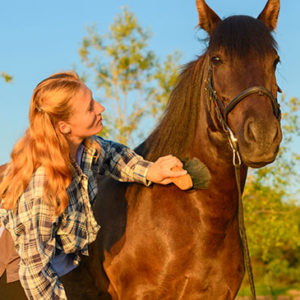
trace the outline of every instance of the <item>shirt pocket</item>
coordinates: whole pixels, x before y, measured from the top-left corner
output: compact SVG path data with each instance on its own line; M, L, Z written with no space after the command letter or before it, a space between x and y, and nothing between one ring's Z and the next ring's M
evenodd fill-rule
M24 233L25 235L25 228L26 230L24 223L19 223L13 230L16 237L19 237L23 235Z

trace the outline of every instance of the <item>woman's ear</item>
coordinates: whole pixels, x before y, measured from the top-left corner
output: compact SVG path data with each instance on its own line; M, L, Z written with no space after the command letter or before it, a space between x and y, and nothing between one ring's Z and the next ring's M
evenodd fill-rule
M59 121L57 124L58 128L61 133L66 135L67 134L71 133L71 129L70 125L65 122L66 121Z

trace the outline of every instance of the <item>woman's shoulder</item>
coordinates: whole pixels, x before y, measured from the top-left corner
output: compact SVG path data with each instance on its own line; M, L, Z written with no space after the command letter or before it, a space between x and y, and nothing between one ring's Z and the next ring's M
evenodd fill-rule
M109 140L107 140L99 136L95 135L88 138L85 142L85 148L86 152L93 156L98 158L99 156L101 157L105 156L105 153L110 152L111 152L112 149L118 145L118 144L113 142Z
M108 142L108 141L99 136L95 135L93 136L92 136L88 139L92 142L95 142L99 144L100 146Z
M89 141L95 142L99 144L101 148L101 150L106 150L110 151L112 150L118 152L120 152L124 150L129 148L127 146L111 140L105 139L99 136L93 136L89 138L91 140Z

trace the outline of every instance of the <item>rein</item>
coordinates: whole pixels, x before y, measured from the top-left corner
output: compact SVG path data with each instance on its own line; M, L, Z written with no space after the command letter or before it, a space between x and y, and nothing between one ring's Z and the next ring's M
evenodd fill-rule
M214 86L212 66L210 62L208 73L207 86L205 89L207 92L209 101L214 101L215 107L216 115L223 129L227 136L233 155L233 164L235 172L235 176L238 192L238 223L240 235L242 241L242 245L244 260L246 266L253 300L256 300L256 295L252 268L247 239L244 221L242 194L240 182L240 169L242 162L241 156L239 152L238 141L234 135L228 124L228 114L234 109L236 105L250 95L256 93L260 95L266 95L271 101L275 117L279 120L281 115L280 106L277 100L269 90L264 87L258 86L251 87L243 91L239 94L225 107L218 96ZM209 112L211 106L209 102Z

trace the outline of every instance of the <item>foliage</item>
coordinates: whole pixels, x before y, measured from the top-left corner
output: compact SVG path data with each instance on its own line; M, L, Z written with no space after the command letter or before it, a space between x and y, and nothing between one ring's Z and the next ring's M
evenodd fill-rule
M13 78L13 77L4 71L2 72L1 73L1 77L4 78L5 82L12 82Z
M100 35L96 30L95 26L87 27L87 35L83 39L82 44L79 50L79 54L86 71L83 76L87 82L91 73L94 78L95 87L97 95L97 99L106 107L105 120L105 126L111 138L125 144L129 142L129 138L137 135L146 130L138 130L142 122L150 117L154 117L164 109L170 90L175 84L177 73L177 67L180 54L175 51L172 55L168 55L162 64L153 51L148 49L148 41L151 35L149 31L142 28L133 13L126 8L123 8L122 13L117 16L110 28L108 33Z
M291 148L295 137L299 136L300 130L298 121L299 117L300 101L296 98L292 98L288 101L282 96L282 121L283 139L278 156L274 164L255 171L251 170L244 193L245 222L249 241L250 252L254 263L254 273L257 281L262 282L271 287L279 283L290 285L299 283L300 273L300 203L297 199L300 177L297 171L300 159L298 153L292 153Z
M300 277L300 208L294 201L283 201L283 193L272 189L270 186L264 186L256 182L247 188L244 199L245 205L246 224L251 255L255 263L256 274L260 280L269 282L270 284L280 280L282 282L293 283L297 282Z

